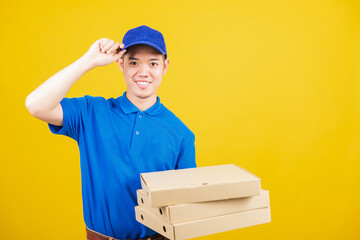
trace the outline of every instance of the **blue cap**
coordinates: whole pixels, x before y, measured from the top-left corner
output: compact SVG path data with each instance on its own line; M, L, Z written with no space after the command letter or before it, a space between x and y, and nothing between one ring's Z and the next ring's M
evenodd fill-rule
M148 45L155 48L159 51L161 52L161 54L165 55L165 59L167 58L167 54L165 42L162 33L145 25L143 25L138 27L128 30L124 36L122 43L125 45L122 49L126 49L131 46L134 45L139 44L143 44Z

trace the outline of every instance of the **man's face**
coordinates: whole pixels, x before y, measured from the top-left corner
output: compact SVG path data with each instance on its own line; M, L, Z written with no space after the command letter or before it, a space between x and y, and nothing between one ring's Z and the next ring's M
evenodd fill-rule
M157 96L157 90L162 80L163 75L166 73L168 67L169 61L167 58L164 62L162 54L152 47L145 45L136 45L128 49L124 58L117 61L122 72L123 72L125 81L127 85L127 93L132 97L143 99L149 98Z

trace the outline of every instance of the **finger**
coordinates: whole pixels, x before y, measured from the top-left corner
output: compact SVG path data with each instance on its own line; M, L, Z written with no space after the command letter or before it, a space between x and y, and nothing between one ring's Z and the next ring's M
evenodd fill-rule
M113 40L109 40L102 49L102 52L106 52L113 46L114 42Z
M99 42L103 43L105 41L109 40L109 38L102 38L98 40Z
M121 58L123 55L127 50L128 49L125 49L123 50L113 54L113 58L114 57L117 59Z
M98 40L100 44L100 46L99 46L101 50L108 42L110 40L107 38L102 38Z
M116 50L117 53L121 51L125 46L122 42L120 45Z
M121 42L120 46L117 47L115 51L115 53L119 53L122 49L123 51L123 48L126 46L122 43Z
M101 38L98 40L109 40L109 38L105 37Z
M108 53L112 53L116 52L117 49L121 47L119 47L120 45L120 43L116 43L106 52Z

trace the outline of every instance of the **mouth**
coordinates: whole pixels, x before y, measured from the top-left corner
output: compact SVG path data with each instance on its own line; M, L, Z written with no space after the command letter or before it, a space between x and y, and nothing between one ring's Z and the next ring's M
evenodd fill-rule
M144 89L148 87L151 83L152 82L144 81L135 81L138 87L142 89Z

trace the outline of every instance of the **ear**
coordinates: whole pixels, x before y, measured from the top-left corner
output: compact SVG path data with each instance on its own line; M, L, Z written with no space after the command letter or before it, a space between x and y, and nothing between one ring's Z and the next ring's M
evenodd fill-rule
M124 72L124 63L121 57L120 58L116 60L122 73Z
M165 61L164 59L164 67L163 74L164 76L166 72L167 72L169 64L169 60L168 57Z

